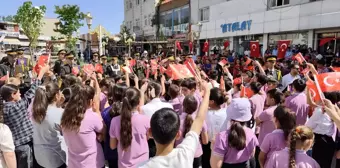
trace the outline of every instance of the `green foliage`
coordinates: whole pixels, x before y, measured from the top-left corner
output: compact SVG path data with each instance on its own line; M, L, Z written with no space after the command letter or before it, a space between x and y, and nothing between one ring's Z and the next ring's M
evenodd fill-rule
M14 22L14 16L10 15L6 16L2 16L1 15L0 20L7 22Z
M55 6L55 12L58 16L59 22L57 23L58 25L58 29L53 30L63 35L67 38L67 43L66 45L68 49L74 51L76 46L77 39L73 37L73 34L78 31L79 28L83 26L82 22L85 18L85 14L81 12L79 7L76 5L72 5L66 4L68 5L59 6Z
M34 7L31 1L25 1L22 6L20 6L18 10L16 15L14 17L14 22L18 23L23 32L27 37L29 41L29 45L31 54L31 58L32 56L33 50L36 48L39 36L43 25L44 25L44 21L43 19L46 11L46 7L44 6L38 6Z
M130 39L128 38L132 39L133 38L131 34L129 28L128 30L127 26L124 25L121 30L120 33L121 38L120 42L124 43L128 40L126 39ZM125 40L124 36L124 33L127 35Z

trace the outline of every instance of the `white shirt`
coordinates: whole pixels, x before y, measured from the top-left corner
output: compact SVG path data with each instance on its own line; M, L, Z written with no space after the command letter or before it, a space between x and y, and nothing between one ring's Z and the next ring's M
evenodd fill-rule
M222 126L227 117L226 108L222 108L218 110L210 110L208 111L206 121L208 128L207 132L208 132L210 142L213 139L217 133L219 133Z
M141 107L143 113L151 118L154 113L159 110L163 108L169 108L173 109L173 107L170 103L162 102L160 98L154 98L154 99L150 101L150 102L145 105Z
M309 119L306 124L306 126L310 127L313 131L313 132L318 134L325 135L332 137L334 133L335 129L334 124L330 118L327 114L322 112L322 108L318 107L314 109L314 111L312 116Z
M286 90L286 87L292 83L293 83L294 80L299 79L300 79L300 76L299 75L293 76L292 77L291 73L286 74L288 75L283 76L282 80L281 84L282 82L282 86L281 90L282 92L285 88Z
M67 150L66 145L64 139L59 130L61 118L64 110L53 105L49 105L47 109L47 113L45 118L40 125L32 119L33 129L33 143L34 151L40 151L38 152L34 152L35 157L37 161L41 166L49 168L50 167L59 167L65 163L67 163L66 156Z
M0 123L0 168L7 168L6 163L2 154L4 152L14 152L15 150L14 142L13 141L12 134L8 126L4 124Z
M187 133L185 138L184 139L181 144L180 144L167 155L165 156L156 156L152 158L147 162L138 168L189 168L193 166L193 162L195 153L198 145L199 145L199 134L198 136L196 132L191 131Z
M219 88L220 84L218 83L214 80L212 80L212 81L208 83L208 85L210 89L215 88Z

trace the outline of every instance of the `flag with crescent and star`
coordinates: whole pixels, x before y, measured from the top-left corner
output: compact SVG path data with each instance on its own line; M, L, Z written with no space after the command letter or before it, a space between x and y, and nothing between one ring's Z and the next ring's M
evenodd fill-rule
M317 75L318 82L320 86L322 92L326 92L339 91L340 89L340 72L333 72L329 73L324 73Z
M170 64L167 70L166 74L169 76L171 76L172 79L175 80L179 79L190 78L194 77L191 73L189 69L184 65L180 64Z
M340 72L340 67L331 67L334 72Z
M192 74L192 75L197 76L196 74L196 70L197 68L195 63L193 59L194 58L187 58L185 62L184 61L184 65L186 65L186 66L190 71Z
M311 81L313 80L309 80L306 82L307 88L308 88L312 98L315 102L321 101L320 93L319 93L316 85L315 82Z
M305 63L306 61L302 54L300 53L299 53L293 57L293 61L294 60L298 61L300 65L303 65L304 61Z
M39 73L41 68L45 66L47 63L48 65L49 56L45 55L41 55L38 60L37 64L35 65L34 70L38 75Z
M280 59L284 59L285 57L286 52L290 44L290 40L282 40L278 41L278 53L277 58Z
M251 48L250 52L250 56L255 58L259 58L260 57L260 53L259 42L257 41L250 41L250 50Z
M202 51L204 52L208 52L209 50L209 44L208 39L204 44Z

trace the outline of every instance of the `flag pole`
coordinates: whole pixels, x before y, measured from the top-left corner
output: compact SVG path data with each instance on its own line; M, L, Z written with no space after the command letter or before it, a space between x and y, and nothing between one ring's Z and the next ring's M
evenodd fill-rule
M321 88L319 84L318 79L316 75L313 75L313 78L314 76L316 86L321 98L323 104L324 102L325 96L324 95L322 91L321 92Z

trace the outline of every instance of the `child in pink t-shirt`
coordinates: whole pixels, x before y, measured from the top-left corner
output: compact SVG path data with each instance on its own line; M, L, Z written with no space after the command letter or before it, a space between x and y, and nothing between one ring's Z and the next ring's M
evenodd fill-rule
M183 113L179 116L180 118L180 129L182 132L182 136L178 139L176 140L175 145L176 146L180 144L182 142L186 135L189 131L193 122L193 119L196 115L194 113L197 109L198 103L194 96L186 96L183 102L183 109L184 113ZM203 153L201 144L198 144L196 152L194 156L193 168L199 168L202 164L202 159L201 157ZM208 144L208 140L207 125L205 121L204 122L200 136L201 138L201 143L205 145Z
M296 124L296 116L294 112L291 112L291 110L283 106L279 106L275 109L274 114L274 120L276 127L276 128L273 132L266 135L260 147L261 151L259 155L259 160L261 167L264 167L267 159L269 159L272 153L276 151L279 151L283 149L287 146L287 141L289 134Z
M128 88L124 97L123 100L120 116L115 117L111 120L111 124L109 133L111 138L110 141L110 145L111 149L118 149L118 167L123 168L133 168L146 161L149 159L149 155L148 140L147 132L150 127L150 118L147 116L138 113L137 109L138 109L140 104L141 98L141 94L139 90L135 88Z
M268 161L265 166L265 168L286 168L290 167L301 168L320 168L319 164L312 158L307 155L306 151L310 149L314 141L314 136L313 132L309 127L303 126L299 126L292 130L290 137L289 148L286 148L280 151L277 151L273 153Z

